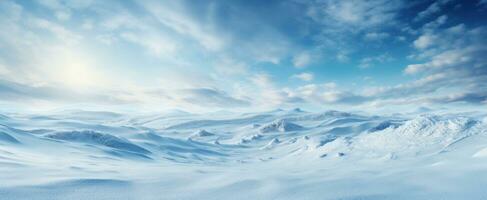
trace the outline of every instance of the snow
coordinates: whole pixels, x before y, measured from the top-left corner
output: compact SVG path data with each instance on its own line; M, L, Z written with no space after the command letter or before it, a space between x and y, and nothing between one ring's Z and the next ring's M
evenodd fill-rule
M487 183L487 119L485 113L380 116L332 111L317 113L295 109L255 113L238 113L218 112L207 115L177 112L130 115L103 111L62 111L49 115L13 113L0 114L0 181L0 194L0 199L200 199L482 199L487 198L485 187Z

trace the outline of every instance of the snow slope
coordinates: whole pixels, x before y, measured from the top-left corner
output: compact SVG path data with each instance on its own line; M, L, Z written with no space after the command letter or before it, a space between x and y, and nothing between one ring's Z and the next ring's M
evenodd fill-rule
M281 110L259 113L214 113L205 115L182 112L144 115L130 115L111 112L75 111L56 112L50 115L7 113L0 114L0 199L230 199L487 199L487 116L483 113L402 115L386 116L373 116L335 111L316 113L296 109L288 111Z

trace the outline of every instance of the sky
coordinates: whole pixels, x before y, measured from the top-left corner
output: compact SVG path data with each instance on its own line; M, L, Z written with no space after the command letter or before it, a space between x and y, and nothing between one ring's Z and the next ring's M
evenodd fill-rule
M487 0L298 0L278 1L242 0L168 1L148 0L134 1L108 0L104 1L86 0L0 0L0 110L19 110L30 111L63 108L86 108L155 111L178 109L195 112L205 112L223 110L249 111L299 107L311 110L327 109L408 112L420 109L487 109Z

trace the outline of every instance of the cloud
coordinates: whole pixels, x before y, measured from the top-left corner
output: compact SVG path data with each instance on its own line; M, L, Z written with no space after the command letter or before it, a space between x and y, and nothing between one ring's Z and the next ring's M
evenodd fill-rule
M304 81L312 81L314 79L314 75L311 73L307 72L303 72L303 73L293 75L292 78L296 78L301 80Z
M4 75L0 77L5 80L31 85L61 85L78 89L95 86L99 88L104 85L109 86L110 79L103 76L104 74L93 61L92 57L87 54L85 50L81 47L84 37L76 32L71 30L61 23L54 22L31 14L25 11L20 5L8 1L0 5L0 9L8 8L13 10L10 12L0 12L0 24L9 31L0 32L0 44L3 50L0 55L0 64L9 71L9 76Z
M342 91L338 89L336 83L330 82L331 83L319 84L310 84L306 85L296 88L294 92L300 96L305 100L312 103L319 104L336 104L355 105L360 104L366 101L368 97L356 94L352 92L346 91Z
M252 105L249 101L232 97L222 91L210 88L195 88L191 89L185 89L174 91L170 94L171 98L190 104L201 106L206 106L220 108L242 107L246 107Z
M211 28L200 23L199 24L197 20L186 14L190 11L185 10L185 6L179 2L168 2L162 3L159 1L145 1L139 3L157 19L160 23L169 28L175 31L180 34L188 36L194 39L204 47L205 49L214 51L222 49L226 44L225 37L221 35L217 35Z
M4 101L12 103L25 104L36 102L49 102L61 105L67 103L71 104L74 103L91 103L108 105L115 104L124 104L133 103L137 101L124 98L123 92L110 91L100 92L99 91L87 92L75 91L65 87L57 86L43 86L29 85L21 83L4 80L0 80L0 101Z
M303 68L310 64L311 60L311 55L308 53L301 53L293 57L293 65L298 68Z
M435 35L435 42L431 42L424 46L419 45L422 47L426 46L431 49L426 50L425 48L419 48L420 52L419 54L424 53L430 58L430 61L425 63L409 65L405 70L406 73L411 74L423 71L430 71L434 72L440 70L471 70L478 69L487 64L486 59L482 55L487 50L482 44L486 42L483 36L487 31L486 27L479 27L468 30L464 24L459 24L434 33ZM424 37L422 34L414 43L416 44L418 40ZM431 57L427 55L432 54Z
M257 93L253 93L252 99L258 104L267 106L272 107L291 104L301 103L305 101L296 93L292 89L286 88L281 88L277 87L268 74L263 73L259 73L254 75L255 76L250 77L250 81L256 86Z
M347 53L342 51L340 52L338 52L336 56L336 59L340 62L346 62L350 60L350 59Z
M388 38L390 35L388 33L382 32L379 33L375 32L370 32L372 33L368 33L365 35L365 39L367 40L376 41L380 40L378 41Z
M484 45L487 41L484 36L487 34L487 27L480 27L468 28L463 23L435 31L429 34L435 34L435 42L428 45L428 49L418 48L418 55L425 55L423 56L415 56L428 60L424 62L409 65L404 69L404 73L412 75L420 75L424 76L413 85L416 95L426 94L433 95L437 97L420 97L424 100L439 103L463 102L474 103L480 103L484 101L487 89L487 58L482 55L487 55L487 49Z
M340 91L333 91L329 92L326 92L322 94L322 100L327 103L349 104L360 104L368 100L367 99L367 98L363 96L354 94L355 93Z
M345 1L335 0L328 1L312 1L307 14L314 20L330 26L339 27L344 27L349 26L354 28L363 29L375 27L381 25L381 26L395 22L397 11L403 6L401 1L373 0L364 1L360 0Z
M428 23L424 24L422 28L423 30L423 32L433 31L446 23L448 19L448 16L446 15L441 15L435 20Z
M429 34L424 34L426 35L422 35L413 42L414 46L419 49L424 49L430 47L434 42L436 38L436 36Z
M30 85L8 81L0 80L0 101L21 104L25 104L43 102L47 102L59 105L66 105L85 103L89 103L97 105L123 105L127 104L136 105L162 105L187 108L193 108L198 107L199 109L220 108L230 108L247 107L251 105L250 100L232 97L223 91L211 88L170 89L169 90L163 89L151 90L147 89L131 90L130 89L120 90L76 91L66 87L46 86L40 86Z
M311 22L311 28L313 35L311 36L318 47L320 54L329 55L333 55L338 62L347 62L355 57L364 49L377 50L381 48L384 44L378 42L390 38L392 30L398 29L402 26L401 11L409 6L403 0L394 0L390 1L384 0L352 0L348 1L334 0L325 1L313 0L304 2L308 10L306 14Z
M363 69L371 67L376 64L382 64L386 62L389 62L395 59L388 54L386 53L373 57L366 57L360 60L359 67Z
M454 0L438 0L440 1L436 1L428 6L426 9L418 13L418 14L414 19L414 21L420 21L434 14L438 13L442 10L442 6L444 6L453 1Z
M487 48L479 46L471 46L460 49L448 50L440 53L432 57L431 61L425 63L408 65L404 71L408 74L414 74L416 73L431 70L429 71L447 70L447 68L455 68L461 66L461 67L471 65L485 65L484 59L480 59L476 56L480 56L481 52L485 52Z
M82 38L82 36L71 31L67 29L61 25L41 18L30 18L29 22L32 27L43 29L48 31L52 33L52 35L59 39L63 42L67 44L75 44L79 42Z
M428 98L427 101L434 103L439 103L443 104L445 103L462 102L474 104L485 104L487 100L487 93L459 93L457 94L449 95L442 97Z
M130 42L132 42L142 46L146 48L150 54L160 57L161 56L174 55L180 47L172 41L171 38L166 37L161 33L154 34L148 33L138 34L127 32L121 34L121 38L122 38ZM108 38L99 38L104 39L109 43L111 43Z
M417 53L414 57L424 61L419 63L408 65L403 72L409 75L414 75L418 78L412 81L392 86L370 87L365 87L359 92L348 91L336 87L328 88L321 85L312 84L297 88L293 91L299 94L305 101L338 104L386 106L433 104L463 103L474 104L485 104L487 93L487 59L483 55L487 55L487 48L483 44L487 42L484 36L487 32L487 27L475 27L469 28L463 24L437 29L428 30L426 34L435 35L435 41L416 49ZM363 58L361 63L366 64L376 59L372 57Z
M224 76L231 76L246 75L251 72L249 72L249 66L244 62L235 60L231 58L225 57L226 58L219 59L214 65L216 72Z

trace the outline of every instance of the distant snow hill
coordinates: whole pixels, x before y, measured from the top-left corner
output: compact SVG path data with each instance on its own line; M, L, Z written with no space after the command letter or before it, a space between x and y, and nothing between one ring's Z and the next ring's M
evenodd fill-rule
M276 110L258 113L240 113L218 112L207 115L186 113L182 111L139 115L130 115L112 112L72 110L53 113L48 115L13 113L0 113L0 181L0 199L346 199L487 199L487 114L482 112L457 114L453 113L433 114L432 110L422 110L422 114L371 115L336 111L314 113L298 109L289 110Z

